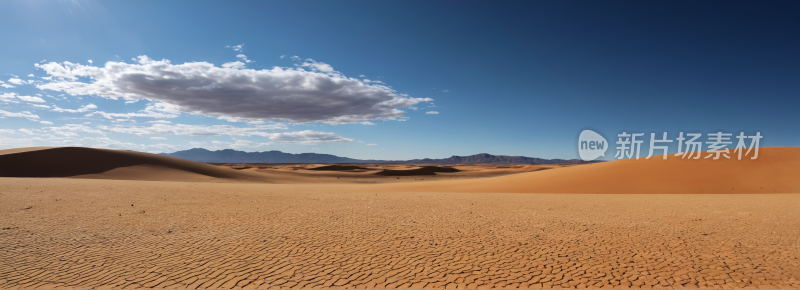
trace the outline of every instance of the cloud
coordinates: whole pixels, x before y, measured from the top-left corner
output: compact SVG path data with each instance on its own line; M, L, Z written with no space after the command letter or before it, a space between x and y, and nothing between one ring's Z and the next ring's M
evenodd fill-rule
M26 96L17 96L18 99L28 102L43 103L47 102L43 99L38 97Z
M52 111L58 112L79 113L83 113L91 111L98 108L97 107L96 105L90 103L90 104L79 107L81 108L75 109L66 109L58 108L60 107L54 105Z
M281 133L277 133L270 136L270 139L281 143L283 143L313 145L324 143L338 143L351 142L354 140L339 136L333 133L319 132L311 130L305 130L305 131Z
M286 129L285 125L277 124L281 126L261 126L240 128L228 125L199 125L177 124L154 124L150 126L115 126L115 127L101 126L97 127L104 130L120 133L141 135L170 134L188 136L253 136L270 137L274 134L266 131L272 130Z
M218 147L220 146L229 148L232 147L236 148L249 147L249 148L267 146L272 145L272 142L264 143L259 143L246 140L236 140L234 143L218 141L213 141L211 142L212 144L217 146Z
M109 113L102 111L98 111L87 114L86 117L91 117L99 115L105 118L110 119L122 118L126 119L135 117L156 118L175 118L179 117L180 113L176 106L165 103L155 103L150 105L149 105L144 109L137 112L125 113Z
M282 143L297 144L311 144L352 142L353 139L345 138L334 133L320 132L309 130L294 132L273 133L266 131L280 129L286 129L286 126L282 124L274 124L252 127L241 128L228 125L199 125L177 124L154 124L148 127L138 126L98 126L97 129L119 133L140 135L171 134L182 136L232 136L245 137L254 136L267 137L271 140Z
M26 83L26 82L18 78L14 77L15 78L11 78L7 81L10 83L18 85L22 85Z
M245 44L241 44L239 45L231 46L229 45L225 47L227 48L231 48L235 51L239 52L243 51L243 45Z
M247 59L246 55L242 54L238 54L236 57L241 59L247 63L254 62L251 60Z
M375 125L377 124L367 121L363 121L365 122L360 122L360 124L365 125Z
M334 69L330 65L323 62L319 62L315 61L312 59L308 59L300 66L304 67L308 67L313 71L317 71L326 73L330 73L334 72Z
M390 87L380 84L369 84L355 78L349 78L335 71L329 64L308 60L302 65L310 69L277 67L261 70L218 67L206 62L196 62L173 65L168 60L154 61L145 56L138 56L138 63L109 62L103 67L85 66L68 62L36 64L37 68L42 69L56 80L35 85L38 89L64 92L73 95L95 95L107 98L132 100L145 99L167 103L176 106L182 112L211 116L261 120L298 122L321 122L331 124L358 123L362 121L396 119L404 115L403 108L434 100L427 98L412 98L397 92Z
M156 120L154 121L149 121L146 123L162 124L171 124L172 122L164 120Z
M437 111L429 111L424 114L439 114L439 112Z
M88 63L92 64L94 62L92 60L88 60Z
M444 90L441 92L445 92L446 93L451 91L448 90Z
M51 107L46 105L36 104L31 104L34 106L40 108L45 108L50 109Z
M34 77L34 74L29 74L28 77Z
M366 146L375 146L379 144L377 144L366 144Z
M236 62L230 62L222 64L223 69L224 68L235 69L241 69L245 67L246 65L243 63L239 61L234 61Z
M365 75L359 75L359 77L364 78L368 77Z
M53 125L53 123L49 121L40 121L41 124L52 125Z
M35 119L39 119L39 116L28 111L22 111L18 113L8 112L9 111L0 110L0 118L11 117L17 117L26 118L30 120L35 121Z
M69 124L59 127L49 127L45 129L55 134L66 136L78 136L78 132L90 133L97 134L105 134L105 132L84 125L78 124Z
M27 129L23 129L25 128L17 130L21 132L22 132L28 135L34 135L36 134L31 131Z
M290 59L298 61L300 60L300 57L296 55L295 55L291 57L290 58Z
M18 103L18 101L14 100L17 98L17 94L12 92L13 93L0 93L0 101L5 102Z
M167 140L167 138L163 137L150 137L150 139L155 140Z
M283 59L287 56L285 55L281 55L280 58Z

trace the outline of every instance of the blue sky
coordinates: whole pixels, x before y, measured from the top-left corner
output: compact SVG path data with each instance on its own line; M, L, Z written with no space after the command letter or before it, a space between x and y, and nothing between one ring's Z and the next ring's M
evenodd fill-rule
M800 17L800 4L791 1L751 2L530 1L519 2L421 1L1 1L0 24L4 27L0 58L0 148L67 145L168 152L196 147L252 151L317 152L364 159L439 158L480 153L568 159L577 158L576 143L580 130L593 127L613 142L619 132L668 132L671 139L681 132L762 132L762 146L800 146Z

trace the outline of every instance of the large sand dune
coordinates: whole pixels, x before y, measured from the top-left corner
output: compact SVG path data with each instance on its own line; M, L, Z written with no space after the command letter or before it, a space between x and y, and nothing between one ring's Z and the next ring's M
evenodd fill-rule
M746 158L737 161L735 154L728 154L733 158L716 160L704 159L707 153L703 153L701 159L695 160L684 159L670 155L667 160L662 160L661 156L645 159L622 160L560 168L491 178L396 185L390 189L396 191L442 192L468 192L551 193L715 193L800 193L800 148L786 147L761 148L757 160Z
M177 158L125 150L114 150L74 147L35 147L0 150L0 177L70 177L96 179L140 180L187 181L242 181L261 182L265 181L263 177L259 175Z

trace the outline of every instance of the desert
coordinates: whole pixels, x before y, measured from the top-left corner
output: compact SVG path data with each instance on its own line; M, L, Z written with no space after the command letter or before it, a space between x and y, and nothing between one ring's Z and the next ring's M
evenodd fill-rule
M687 288L714 289L753 288L787 289L800 287L800 193L799 148L762 148L758 160L627 160L578 165L468 165L439 166L420 164L208 164L138 152L71 147L5 149L0 156L0 289L92 288L105 289L286 289L319 288L358 289L391 288L439 289L538 288ZM396 174L404 169L427 175Z

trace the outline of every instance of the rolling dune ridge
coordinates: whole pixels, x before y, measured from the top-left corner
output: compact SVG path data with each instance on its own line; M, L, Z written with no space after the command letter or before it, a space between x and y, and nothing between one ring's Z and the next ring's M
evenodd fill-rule
M62 148L23 148L0 152L0 173L19 177L0 177L0 289L137 289L490 289L573 288L660 289L719 289L746 288L795 289L800 287L800 194L797 188L798 148L762 148L758 160L629 160L570 166L515 166L455 165L428 176L378 176L380 170L415 171L425 166L368 164L360 168L314 164L256 165L239 164L211 165L138 152L66 147Z
M722 194L727 193L800 193L800 148L790 147L761 148L757 160L745 158L738 160L736 155L730 152L731 159L704 159L708 154L704 151L699 160L680 159L682 157L668 156L668 160L662 160L662 156L655 156L648 160L644 158L612 161L568 167L482 179L455 181L444 181L435 183L399 185L391 190L402 191L437 192L504 192L527 193L580 193L669 194L700 193Z

